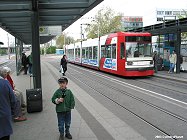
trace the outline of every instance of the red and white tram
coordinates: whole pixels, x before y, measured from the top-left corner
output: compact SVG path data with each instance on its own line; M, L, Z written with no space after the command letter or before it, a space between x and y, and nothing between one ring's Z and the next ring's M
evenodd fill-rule
M91 39L73 44L67 45L66 48L66 54L68 58L68 61L74 63L85 66L101 70L107 72L123 76L147 76L152 75L154 74L153 65L152 51L151 38L151 34L149 33L141 33L123 32L119 32L117 33L112 33L108 35L100 37L100 38Z

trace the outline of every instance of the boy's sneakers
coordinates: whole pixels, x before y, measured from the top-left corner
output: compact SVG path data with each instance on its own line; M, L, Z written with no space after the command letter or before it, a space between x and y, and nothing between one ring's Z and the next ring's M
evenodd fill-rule
M64 134L60 134L59 140L64 140Z
M67 139L72 139L72 135L70 133L66 133L65 136Z

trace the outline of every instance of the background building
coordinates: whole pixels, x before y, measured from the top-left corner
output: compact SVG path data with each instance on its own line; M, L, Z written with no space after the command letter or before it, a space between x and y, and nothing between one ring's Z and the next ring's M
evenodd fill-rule
M156 9L156 23L162 23L164 21L168 21L178 19L179 17L187 15L187 9Z
M169 59L169 55L173 52L171 51L176 50L176 38L175 34L163 34L165 35L156 36L152 37L152 42L153 50L157 50L159 54L161 58L162 57L164 65L164 67L169 68L169 63L170 65ZM178 19L187 16L187 9L156 9L156 18L155 22L156 24L165 22ZM181 38L181 57L183 58L183 62L181 65L181 69L183 70L187 70L187 55L186 51L187 49L186 38ZM160 39L160 44L159 42Z
M124 18L123 16L121 20L122 24L122 30L125 31L138 28L141 27L143 27L143 17L139 16L124 16Z

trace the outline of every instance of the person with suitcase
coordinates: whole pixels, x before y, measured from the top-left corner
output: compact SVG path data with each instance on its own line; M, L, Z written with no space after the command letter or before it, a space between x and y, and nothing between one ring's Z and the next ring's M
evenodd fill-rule
M56 106L56 110L58 122L58 126L60 134L59 140L64 140L64 123L65 125L65 137L68 139L72 139L72 137L69 130L70 129L71 119L71 109L74 109L75 103L73 94L70 89L67 89L68 79L65 77L61 77L58 81L59 85L59 89L57 89L52 97L52 101Z

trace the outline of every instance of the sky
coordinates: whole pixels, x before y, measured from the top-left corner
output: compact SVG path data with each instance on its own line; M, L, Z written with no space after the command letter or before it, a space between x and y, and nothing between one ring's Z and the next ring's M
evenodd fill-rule
M95 13L97 13L98 10L104 7L111 7L114 11L119 12L124 14L124 16L142 16L143 18L144 26L155 24L156 16L156 9L159 8L159 9L162 8L167 9L165 8L174 9L187 9L187 0L104 0L103 2L93 9L80 19L70 26L63 32L67 33L69 36L73 36L76 39L80 38L80 24L83 23L91 23L91 17L94 17ZM7 45L7 33L1 29L0 30L0 41L4 42L5 46ZM12 39L11 35L9 35L10 40Z

